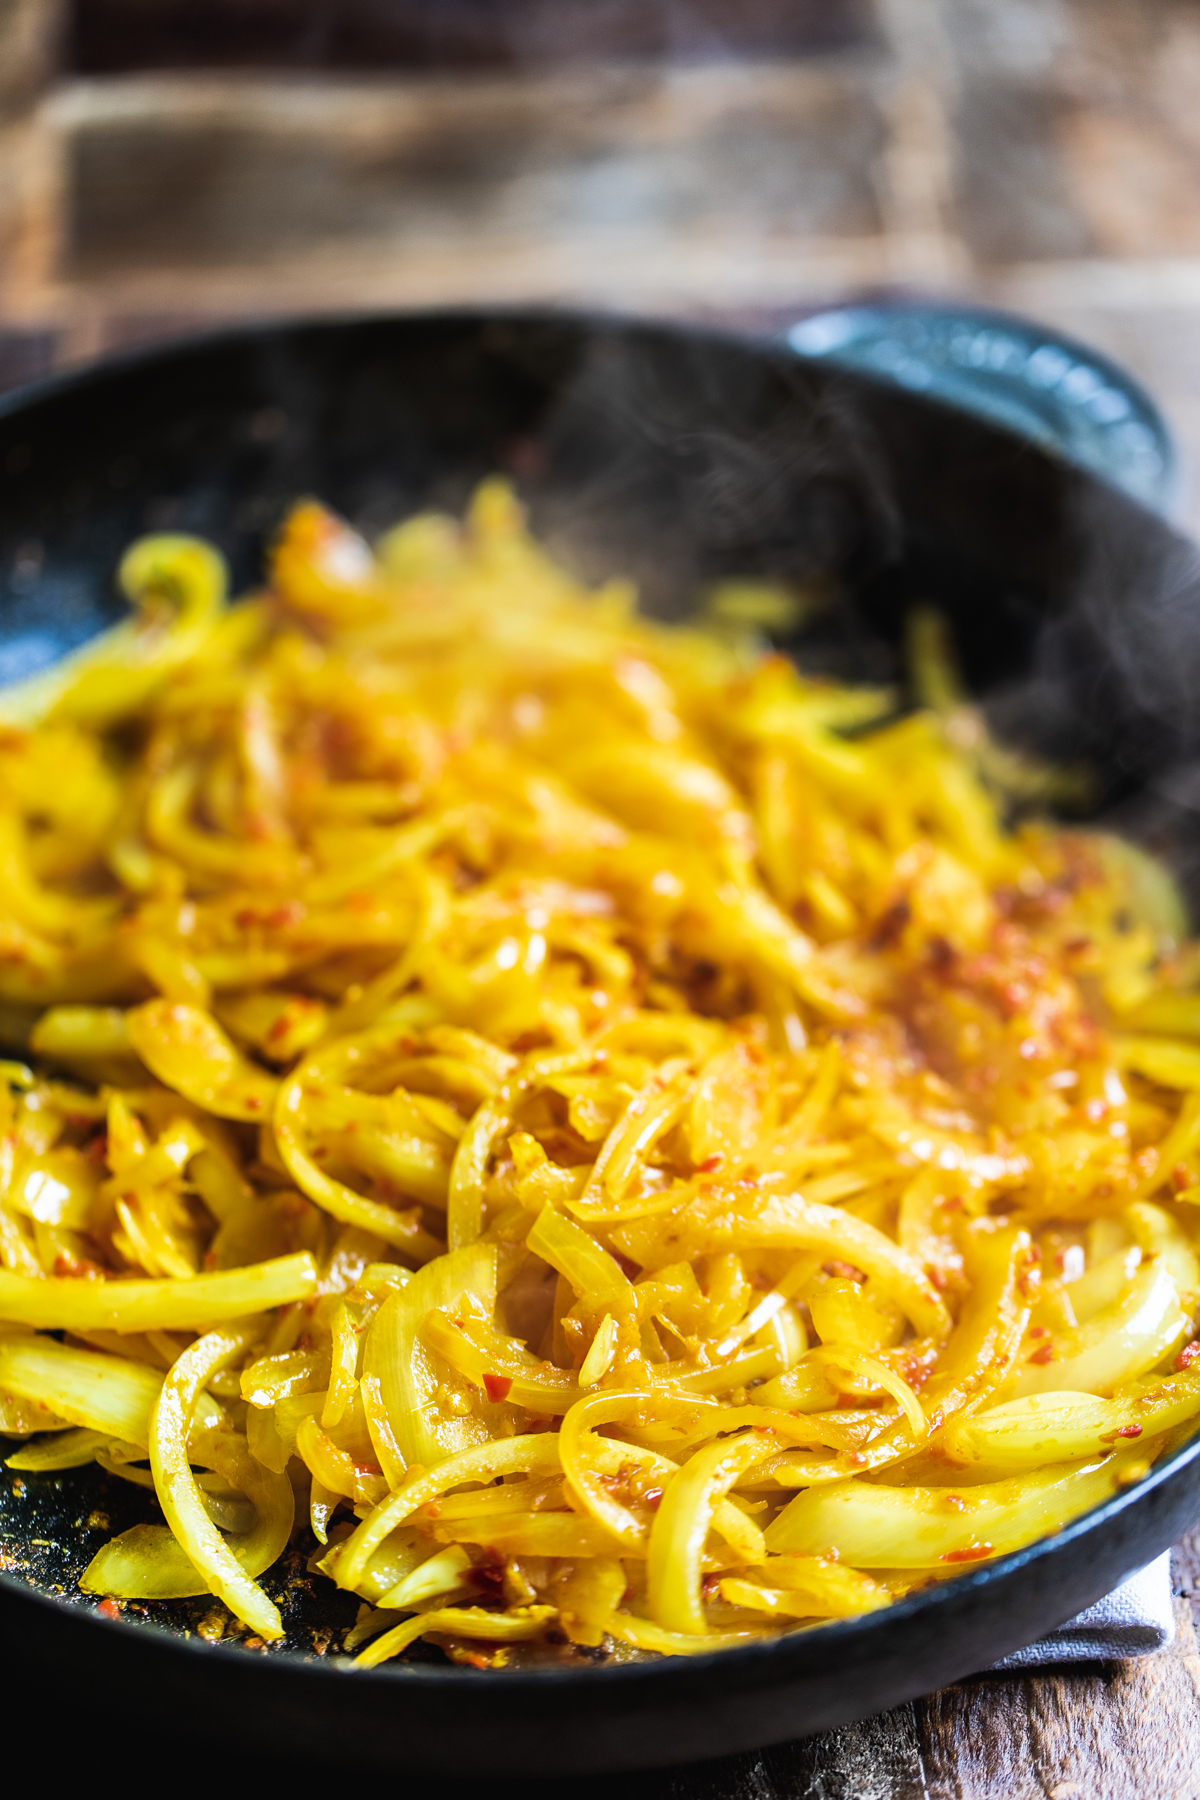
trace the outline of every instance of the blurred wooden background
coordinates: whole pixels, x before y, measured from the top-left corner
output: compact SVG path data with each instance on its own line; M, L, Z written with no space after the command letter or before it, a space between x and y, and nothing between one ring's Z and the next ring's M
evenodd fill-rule
M462 300L541 298L770 324L845 293L900 287L966 293L1041 315L1110 349L1161 394L1195 469L1200 450L1200 0L504 0L0 0L0 379L10 383L52 365L227 317ZM1200 525L1200 486L1193 475L1188 516Z

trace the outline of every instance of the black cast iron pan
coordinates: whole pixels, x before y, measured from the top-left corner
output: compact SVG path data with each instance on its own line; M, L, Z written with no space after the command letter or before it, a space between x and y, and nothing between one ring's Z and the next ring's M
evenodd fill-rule
M263 543L295 496L316 493L369 530L423 505L457 508L482 474L507 468L531 503L535 526L586 574L633 573L656 611L678 616L721 575L770 574L802 588L812 602L794 649L807 664L848 678L904 680L900 646L908 608L932 600L950 617L968 678L1009 740L1091 767L1096 812L1165 852L1195 888L1200 778L1200 574L1196 551L1149 508L1046 445L933 398L789 349L683 328L545 314L439 314L248 328L92 368L0 401L0 680L26 672L82 641L118 613L111 574L123 546L145 529L197 530L222 545L241 583L257 576ZM270 1653L216 1632L212 1607L201 1601L128 1608L117 1621L98 1615L73 1584L105 1533L129 1525L150 1500L93 1469L44 1476L0 1474L0 1660L9 1719L50 1684L85 1732L136 1712L194 1743L219 1723L222 1739L353 1766L517 1776L674 1763L783 1740L870 1713L984 1667L1074 1615L1173 1542L1200 1512L1200 1442L1053 1538L873 1615L712 1657L482 1673L431 1660L353 1672L336 1655L357 1603L305 1575L302 1543L268 1579L290 1632Z

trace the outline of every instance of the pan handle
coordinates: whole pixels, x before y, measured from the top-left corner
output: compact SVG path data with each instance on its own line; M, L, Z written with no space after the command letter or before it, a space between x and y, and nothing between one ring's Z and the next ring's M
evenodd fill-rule
M1171 433L1153 399L1127 371L1095 350L1029 319L973 305L922 300L866 303L820 312L795 324L785 336L797 354L893 383L1012 431L1110 483L1153 510L1170 516L1179 498L1179 464Z

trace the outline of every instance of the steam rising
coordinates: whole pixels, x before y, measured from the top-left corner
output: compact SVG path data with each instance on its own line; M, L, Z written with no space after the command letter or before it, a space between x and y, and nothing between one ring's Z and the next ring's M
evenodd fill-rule
M111 573L125 544L148 527L198 531L222 545L242 586L258 578L265 541L295 496L315 492L372 532L423 506L457 510L480 477L507 468L532 504L535 527L585 575L632 575L652 611L684 617L714 583L743 575L781 581L811 600L803 632L785 644L809 668L852 679L904 681L904 621L915 606L932 604L948 619L967 678L1003 738L1043 756L1092 767L1098 813L1167 854L1200 889L1200 551L1130 500L994 429L882 385L704 331L530 315L443 315L279 329L151 359L0 417L0 460L10 471L0 556L10 582L0 652L33 626L69 643L79 620L110 612Z

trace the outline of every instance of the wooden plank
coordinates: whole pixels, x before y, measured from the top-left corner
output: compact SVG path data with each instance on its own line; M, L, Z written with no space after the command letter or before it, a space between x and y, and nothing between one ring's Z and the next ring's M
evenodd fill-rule
M913 1706L906 1705L884 1714L809 1738L738 1756L640 1773L571 1780L569 1786L577 1800L610 1800L616 1784L624 1800L932 1800L924 1778ZM466 1800L467 1783L453 1787L446 1800Z
M4 0L0 5L0 120L7 121L26 116L57 73L65 10L63 0Z
M1174 1548L1172 1554L1173 1587L1175 1592L1189 1601L1193 1615L1193 1621L1200 1629L1200 1526L1182 1539Z
M473 69L536 63L674 55L709 56L807 54L836 51L869 37L876 28L868 0L605 0L506 0L503 6L472 0L432 5L422 0L339 0L335 6L309 0L114 0L74 0L72 66L93 75L165 67L351 68L374 72L384 68Z
M431 255L493 239L511 249L569 241L580 258L603 256L610 241L636 238L646 250L663 237L716 236L728 259L750 239L858 241L881 231L876 172L886 137L873 58L827 64L802 61L680 69L668 80L652 68L452 79L259 79L207 76L146 76L79 82L62 90L49 111L62 137L68 183L66 259L71 275L95 277L165 266L236 270L301 259L318 277L329 258Z
M801 1742L778 1746L762 1754L759 1764L771 1786L763 1790L763 1800L876 1800L930 1800L913 1706L907 1705ZM759 1798L749 1786L744 1789L725 1791L750 1800ZM686 1800L683 1791L676 1800Z
M1170 1648L1157 1656L1108 1664L1064 1666L1036 1676L1018 1674L975 1678L955 1685L915 1704L929 1800L1195 1800L1200 1793L1200 1659L1189 1604L1177 1601L1177 1638Z

